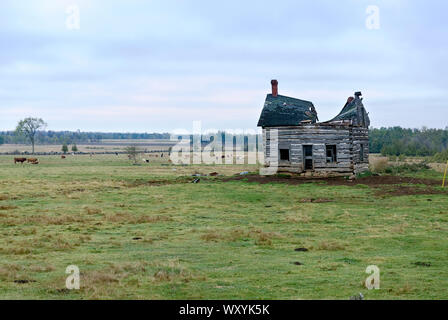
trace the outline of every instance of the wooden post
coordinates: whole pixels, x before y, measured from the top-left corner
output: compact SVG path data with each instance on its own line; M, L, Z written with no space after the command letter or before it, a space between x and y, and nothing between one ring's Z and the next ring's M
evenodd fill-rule
M445 181L447 173L448 166L448 162L447 160L447 164L445 169L444 176L442 184L442 189L444 187L445 183Z

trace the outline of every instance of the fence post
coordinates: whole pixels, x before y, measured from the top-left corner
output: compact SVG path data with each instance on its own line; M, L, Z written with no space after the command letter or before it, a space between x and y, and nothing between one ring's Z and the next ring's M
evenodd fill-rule
M446 174L447 176L448 163L448 159L447 161L446 167L445 169L444 176L442 184L442 188L443 188L445 184Z

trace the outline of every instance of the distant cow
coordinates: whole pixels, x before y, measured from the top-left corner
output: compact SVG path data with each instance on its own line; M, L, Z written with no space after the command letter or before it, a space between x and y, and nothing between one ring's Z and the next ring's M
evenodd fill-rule
M27 162L30 163L38 162L38 159L36 158L29 158L28 157Z
M18 162L23 163L28 159L26 158L14 158L14 163L16 164Z
M66 156L65 155L61 155L61 159L66 159Z

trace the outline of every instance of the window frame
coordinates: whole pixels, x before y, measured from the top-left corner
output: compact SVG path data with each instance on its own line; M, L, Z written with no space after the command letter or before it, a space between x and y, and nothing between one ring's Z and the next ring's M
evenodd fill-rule
M337 155L337 145L335 144L326 144L325 147L326 163L329 164L336 163L338 162ZM328 155L328 151L331 151L332 154L330 158ZM331 160L328 159L331 158Z
M288 148L279 148L279 161L285 161L289 162L290 160L290 149ZM283 151L286 150L287 152L287 159L282 159L282 151Z

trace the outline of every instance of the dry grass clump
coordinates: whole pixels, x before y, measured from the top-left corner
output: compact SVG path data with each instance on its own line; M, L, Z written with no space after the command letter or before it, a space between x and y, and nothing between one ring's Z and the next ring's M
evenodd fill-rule
M91 236L89 235L80 235L79 238L79 242L82 243L86 242L91 240Z
M6 200L10 199L8 198L10 197L4 194L0 194L0 201Z
M403 224L396 225L394 226L390 229L392 233L400 233L400 234L404 233L407 228L410 225L407 223L401 223Z
M55 270L57 269L53 266L49 264L44 264L46 265L31 265L28 269L33 272L42 272L42 273L46 272L50 272Z
M225 238L225 236L220 232L216 230L210 230L200 236L201 239L206 241L208 242L212 241L216 242L220 240L224 240Z
M147 223L152 223L164 221L172 221L172 218L168 216L156 215L138 215L127 213L116 213L118 214L108 215L105 216L105 220L109 222L120 223L134 224Z
M272 245L272 239L283 237L279 233L271 232L265 232L260 229L255 229L247 230L236 228L237 229L225 230L210 230L200 236L201 239L210 242L226 241L233 242L243 238L247 238L254 239L257 245Z
M120 281L120 277L117 275L110 272L106 271L90 271L85 273L81 273L80 278L80 285L83 285L85 287L91 287L97 285L105 285L113 283L117 283ZM82 280L82 284L81 283Z
M109 269L112 273L117 274L132 274L143 273L147 271L147 267L149 263L145 261L136 261L138 262L134 262L116 263L112 264Z
M32 253L32 249L28 247L1 247L0 249L0 253L5 254L20 255L24 255Z
M317 250L335 251L339 250L343 250L345 249L345 245L334 241L320 241L316 247Z
M43 250L46 251L63 251L72 249L80 245L81 241L70 241L58 235L54 237L51 233L43 236L37 236L33 238L30 238L16 241L12 240L9 242L9 246L0 248L0 253L19 255L23 255L28 254L39 252Z
M380 157L376 158L373 158L370 162L371 171L374 172L384 172L389 165L388 163L388 159L385 157Z
M23 269L22 266L21 266L17 264L5 264L0 266L0 279L3 280L12 280L16 278L17 276L17 272L22 270Z
M84 211L88 214L90 215L97 214L101 214L102 212L103 211L99 208L84 207Z
M0 210L9 210L18 208L17 206L9 205L1 205L0 208Z
M188 271L183 269L160 269L153 274L154 281L161 282L170 282L177 281L188 282L192 280L193 278L192 274Z
M319 269L323 271L335 271L342 265L338 263L326 263L328 264L324 264L320 266L319 265Z
M295 215L289 215L284 218L285 223L308 223L312 221L312 217L308 215L304 214L297 214Z
M50 225L63 225L75 223L86 223L91 220L79 215L72 214L70 215L65 214L56 216L52 216L39 214L35 215L23 217L23 220L19 224L27 224Z
M161 262L157 262L153 265L157 268L153 276L153 281L158 282L177 282L179 281L184 282L188 282L192 280L197 278L191 272L181 265L178 259L173 259L167 261Z

